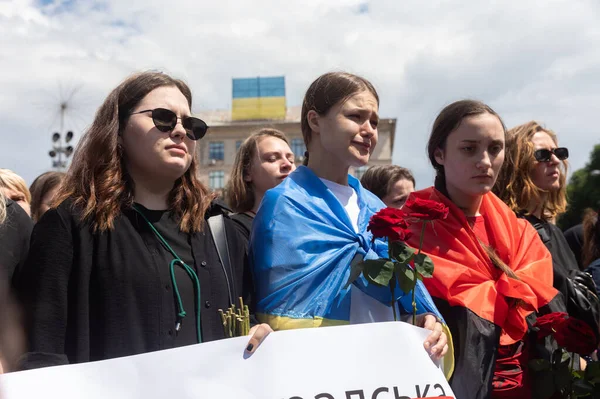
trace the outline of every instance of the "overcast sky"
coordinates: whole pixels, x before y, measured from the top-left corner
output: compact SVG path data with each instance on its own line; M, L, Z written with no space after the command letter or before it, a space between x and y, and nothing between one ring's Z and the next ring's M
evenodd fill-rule
M194 94L194 110L231 108L231 77L286 75L287 105L299 105L309 83L322 73L333 70L345 70L365 76L374 83L380 94L380 115L397 119L394 163L411 168L416 175L418 187L430 186L433 175L424 150L433 119L445 104L464 98L480 99L492 106L510 127L535 118L558 133L560 144L570 148L572 169L580 168L587 162L591 146L600 143L597 114L600 106L600 5L599 1L519 0L488 1L356 0L264 0L106 0L102 1L24 0L0 0L0 118L1 122L0 167L13 169L29 182L50 167L51 132L58 129L60 101L71 98L64 129L73 129L78 138L90 123L96 109L111 89L133 71L152 69L164 71L188 81Z

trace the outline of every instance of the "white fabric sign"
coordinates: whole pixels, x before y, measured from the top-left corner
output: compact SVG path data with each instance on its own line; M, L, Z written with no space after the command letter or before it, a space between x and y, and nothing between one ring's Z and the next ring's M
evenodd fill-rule
M243 352L248 338L241 337L128 357L75 365L60 366L8 374L0 376L1 399L82 399L189 399L212 398L261 399L385 399L454 396L440 369L432 362L422 344L429 332L406 323L387 322L337 327L293 330L272 333L251 357L246 357Z

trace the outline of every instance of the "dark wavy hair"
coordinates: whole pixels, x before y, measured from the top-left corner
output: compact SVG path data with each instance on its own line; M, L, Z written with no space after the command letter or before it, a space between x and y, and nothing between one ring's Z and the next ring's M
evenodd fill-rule
M73 206L82 210L82 220L90 221L93 231L104 232L113 228L115 219L123 209L133 206L133 189L134 183L125 169L123 148L118 144L118 137L126 126L130 113L148 93L160 87L177 87L185 97L191 110L192 104L192 94L187 84L166 74L158 72L142 72L129 77L111 92L97 111L93 123L81 139L74 154L74 158L55 201L55 206L68 199L73 201ZM213 197L200 181L198 175L198 154L195 152L190 166L183 176L177 179L168 197L169 208L180 218L180 229L184 232L197 232L203 230L205 214Z

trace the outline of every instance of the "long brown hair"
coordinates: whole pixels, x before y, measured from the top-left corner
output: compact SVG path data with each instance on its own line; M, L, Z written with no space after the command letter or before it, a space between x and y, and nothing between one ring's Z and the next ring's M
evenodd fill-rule
M379 98L376 90L372 84L365 78L346 72L330 72L322 75L315 80L309 87L304 97L301 113L301 129L305 145L308 148L312 135L312 131L308 122L308 112L312 110L316 111L320 115L326 115L332 107L341 102L343 102L359 92L368 91L374 96L379 106ZM308 162L308 156L306 156L304 162L305 166Z
M443 165L439 164L435 158L435 153L437 149L445 150L447 139L450 134L459 127L460 124L465 118L488 113L498 118L506 135L506 128L500 116L489 106L479 101L466 99L454 102L445 107L438 115L433 124L427 148L429 158L432 165L436 171L435 184L435 188L451 200L446 187L445 171ZM494 249L479 240L480 244L490 259L493 266L505 273L509 277L515 279L519 279L514 272L497 254Z
M270 128L263 128L251 134L241 145L237 153L232 170L225 192L226 201L231 208L236 212L240 213L249 211L254 207L255 199L252 183L245 180L245 177L249 174L252 163L257 154L257 148L259 141L266 137L275 137L285 142L289 147L289 143L284 133L276 129Z
M118 137L125 128L130 113L147 94L159 87L170 86L178 88L187 100L190 110L192 106L192 95L188 86L182 81L159 72L142 72L129 77L110 93L96 113L93 123L81 139L74 154L74 158L55 201L55 206L68 199L73 200L73 206L82 209L81 218L90 222L93 230L103 232L113 228L115 218L120 215L122 209L131 207L133 203L133 188L134 184L125 167L123 150L118 141ZM180 229L184 232L197 232L202 230L204 225L204 216L213 198L198 177L198 154L195 152L190 166L183 176L177 179L168 197L169 208L180 218Z
M598 212L591 209L587 209L584 216L583 223L583 237L582 260L582 265L586 268L594 261L600 257L600 223L598 219Z
M535 185L532 179L532 172L536 164L532 139L537 132L546 132L557 145L557 137L555 133L534 121L531 121L510 129L507 135L505 161L494 187L494 192L515 212L526 212L531 204L539 204L543 205L542 214L543 219L552 219L565 212L567 204L566 193L566 179L568 164L566 160L561 161L559 165L560 171L560 190L548 192L546 201L542 201L543 191Z

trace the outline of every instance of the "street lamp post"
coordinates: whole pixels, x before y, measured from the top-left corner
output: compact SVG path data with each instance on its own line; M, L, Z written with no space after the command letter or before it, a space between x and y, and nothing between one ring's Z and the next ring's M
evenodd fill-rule
M65 136L63 142L63 138L59 132L53 133L52 138L53 148L49 151L49 155L52 160L52 167L58 171L64 171L67 166L69 157L73 154L73 148L69 143L73 138L73 131L68 131Z

